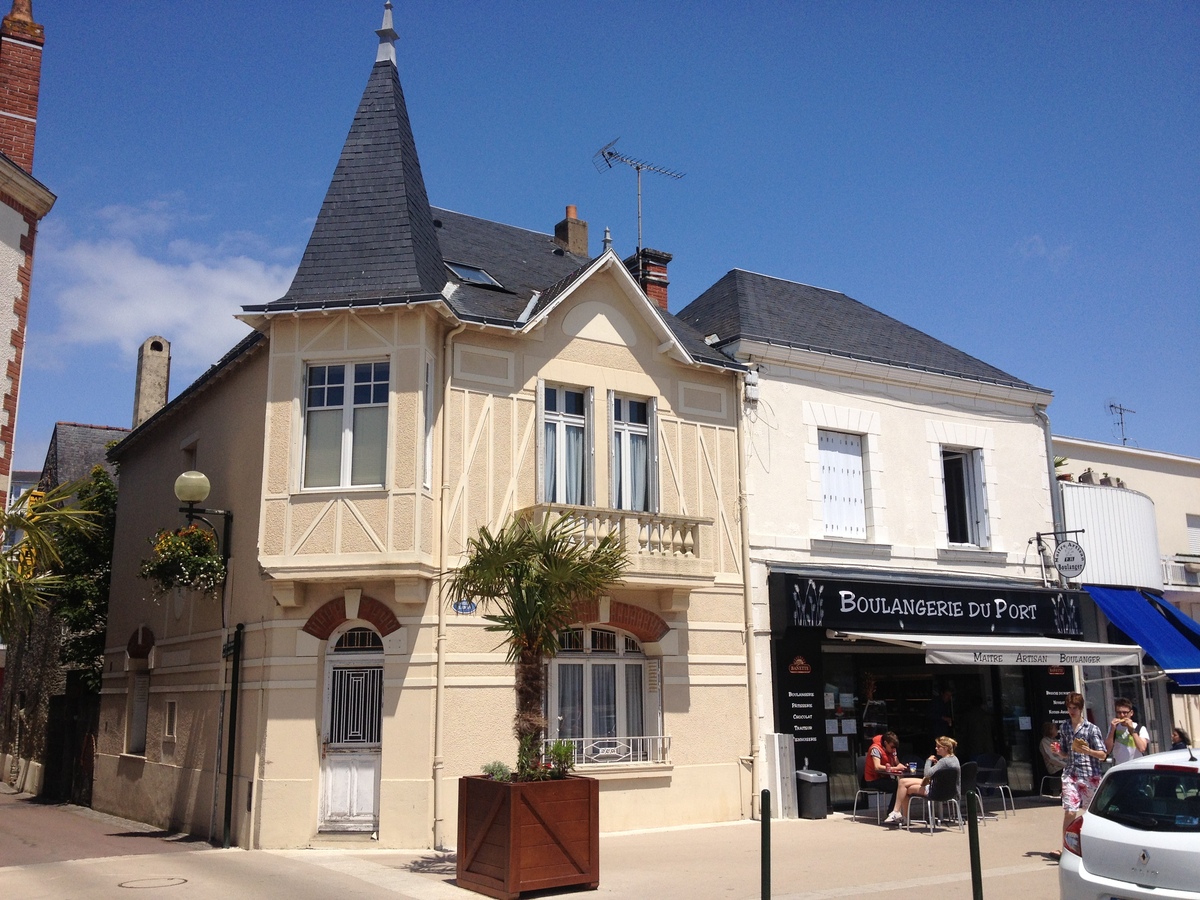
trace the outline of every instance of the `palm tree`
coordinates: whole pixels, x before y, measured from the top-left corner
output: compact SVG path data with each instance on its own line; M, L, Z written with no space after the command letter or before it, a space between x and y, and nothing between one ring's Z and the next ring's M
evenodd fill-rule
M515 664L516 711L513 729L519 743L518 776L528 775L540 756L540 743L546 724L542 709L545 680L544 660L559 651L559 632L575 620L575 602L594 597L620 579L627 562L620 534L612 533L592 544L583 541L579 520L564 516L553 523L535 523L524 517L515 517L494 535L485 525L468 543L468 561L450 577L450 601L477 600L496 611L483 617L490 622L486 630L503 634L509 661Z
M92 512L80 509L71 499L82 483L72 482L43 493L35 490L27 491L8 509L0 512L0 529L7 540L0 552L0 636L14 634L29 622L34 612L48 603L57 593L63 582L62 576L52 573L61 561L56 538L65 532L85 533L94 528Z

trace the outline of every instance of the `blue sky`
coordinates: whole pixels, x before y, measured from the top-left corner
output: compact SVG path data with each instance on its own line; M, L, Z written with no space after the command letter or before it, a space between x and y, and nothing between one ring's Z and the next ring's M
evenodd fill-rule
M572 202L590 224L593 254L607 225L623 254L636 244L636 191L632 170L595 171L591 155L619 135L618 150L687 173L681 181L644 176L644 244L671 252L671 309L677 310L734 267L841 291L1057 395L1049 411L1056 434L1119 442L1108 404L1124 404L1131 444L1200 457L1200 296L1200 5L1192 3L571 3L474 4L398 1L395 12L399 64L429 196L435 205L548 232ZM128 426L138 345L152 333L173 341L173 396L247 331L232 316L243 304L275 300L290 283L374 59L383 2L267 3L37 3L33 8L47 35L34 174L59 197L39 233L16 448L17 468L39 468L55 420Z

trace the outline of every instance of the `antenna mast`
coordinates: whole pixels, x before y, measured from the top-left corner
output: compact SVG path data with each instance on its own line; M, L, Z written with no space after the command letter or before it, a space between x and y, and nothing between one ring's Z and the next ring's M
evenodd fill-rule
M1119 429L1121 434L1122 446L1127 445L1128 441L1126 434L1125 423L1125 414L1136 414L1135 410L1123 407L1120 403L1114 402L1108 404L1108 410L1110 414L1117 416Z
M598 151L593 158L593 164L600 173L612 168L615 163L622 163L636 170L637 180L637 263L639 280L641 275L643 242L642 237L642 172L646 171L667 176L674 179L681 179L684 174L625 155L615 150L615 145L620 138L618 137Z

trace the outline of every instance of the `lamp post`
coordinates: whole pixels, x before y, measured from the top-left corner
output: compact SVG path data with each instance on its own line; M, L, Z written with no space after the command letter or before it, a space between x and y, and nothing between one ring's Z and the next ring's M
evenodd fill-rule
M231 511L196 507L208 498L211 488L209 480L202 472L191 470L180 474L173 485L177 500L186 505L178 509L185 514L189 523L199 520L205 524L216 534L216 528L206 516L222 517L223 525L219 546L227 582L233 513ZM231 832L234 779L234 758L236 747L237 717L242 645L244 625L239 622L231 639L222 643L222 658L232 657L232 672L230 689L229 724L226 764L225 802L223 828L223 847L231 847ZM226 628L224 599L222 599L222 631Z

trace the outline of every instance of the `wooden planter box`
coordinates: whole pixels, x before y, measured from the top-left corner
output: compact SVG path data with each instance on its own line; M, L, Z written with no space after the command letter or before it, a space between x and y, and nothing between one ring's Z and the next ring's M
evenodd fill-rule
M599 841L598 780L574 775L564 779L522 783L498 782L484 776L460 777L457 855L457 885L492 897L513 900L522 892L575 885L596 889L599 883Z

